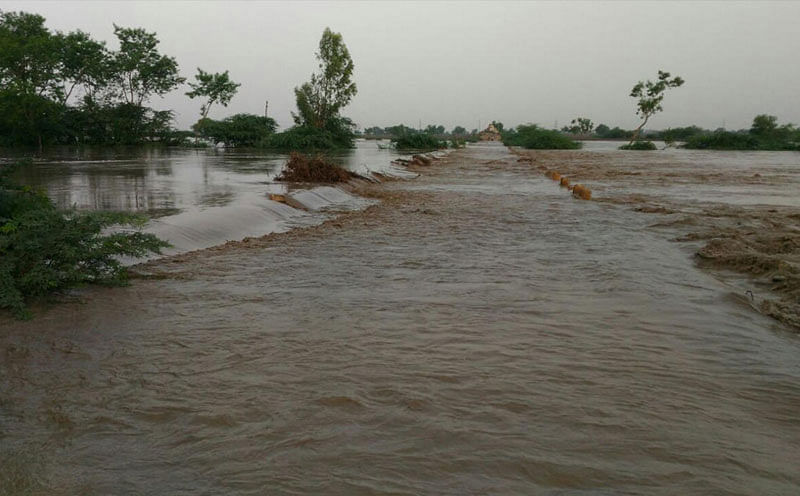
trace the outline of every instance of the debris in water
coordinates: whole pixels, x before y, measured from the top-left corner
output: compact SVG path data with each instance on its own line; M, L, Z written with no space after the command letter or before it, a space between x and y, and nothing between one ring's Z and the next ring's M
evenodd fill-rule
M313 157L297 152L292 152L284 170L282 174L275 179L278 181L301 182L332 183L347 182L353 179L364 178L357 174L328 161L323 155L319 154Z

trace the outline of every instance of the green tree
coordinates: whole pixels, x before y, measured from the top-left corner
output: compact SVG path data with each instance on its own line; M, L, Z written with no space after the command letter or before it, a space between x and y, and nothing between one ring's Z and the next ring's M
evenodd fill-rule
M645 81L639 81L631 90L630 96L634 98L638 98L636 114L643 120L634 131L630 144L637 140L641 131L647 123L650 118L658 112L663 111L662 103L667 89L679 87L684 84L684 80L678 76L671 78L671 73L659 70L658 73L658 79L654 82L649 80Z
M778 118L775 116L765 114L761 114L754 117L750 132L752 134L758 136L766 137L775 134L775 132L778 128Z
M457 127L454 127L451 133L452 135L461 136L466 135L467 131L464 127L460 126L455 126Z
M445 127L442 125L427 125L424 131L425 133L435 135L440 135L445 133Z
M609 132L610 130L609 126L608 126L604 124L599 124L595 129L595 134L601 137L602 137L606 136Z
M65 106L77 87L82 87L85 96L92 98L95 92L105 86L110 75L110 56L103 42L99 42L93 39L86 33L79 30L64 35L58 34L60 54L62 91L60 92L61 102Z
M502 122L494 121L491 123L498 131L502 133L504 129L504 126Z
M298 113L293 115L296 124L313 127L319 129L325 129L336 123L340 110L350 102L357 92L356 84L352 80L354 65L341 34L332 32L330 28L326 28L319 42L319 47L316 57L318 61L319 72L312 74L310 81L295 89L295 93Z
M577 118L572 120L571 125L568 129L568 131L574 134L587 134L591 133L594 128L594 125L590 119L582 117Z
M227 70L223 73L208 73L199 68L198 72L195 76L196 82L190 82L189 86L193 89L185 94L193 99L197 97L202 97L206 100L201 106L200 114L202 119L207 118L211 107L214 103L218 103L226 107L237 91L240 84L232 81Z
M46 131L58 121L59 107L52 103L61 95L60 76L59 39L44 25L45 20L42 16L21 12L0 12L0 112L1 128L8 139L15 143L36 143L41 150Z
M124 28L114 24L114 32L120 43L119 51L114 53L113 58L114 81L119 94L126 103L141 106L154 94L161 96L171 91L184 82L185 78L180 77L178 73L178 64L174 58L159 53L157 48L159 43L155 33L150 33L141 28Z

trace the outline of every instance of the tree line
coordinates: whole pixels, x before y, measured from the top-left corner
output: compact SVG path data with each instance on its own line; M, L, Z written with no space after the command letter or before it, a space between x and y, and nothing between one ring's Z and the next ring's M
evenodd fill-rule
M317 53L318 69L308 81L295 88L297 112L293 114L295 125L282 133L276 133L277 125L272 118L251 114L238 114L219 121L208 117L214 105L227 106L241 85L232 80L228 72L211 73L198 68L186 96L201 100L199 121L188 131L177 131L173 126L174 111L157 110L148 106L152 97L165 95L186 83L175 58L161 53L156 34L143 29L113 25L119 48L114 50L79 29L66 33L49 29L40 15L23 12L0 12L0 146L42 146L54 144L139 144L149 142L172 144L186 143L191 136L199 143L298 149L311 148L344 148L353 146L355 125L340 112L358 92L352 77L354 65L341 35L325 29Z

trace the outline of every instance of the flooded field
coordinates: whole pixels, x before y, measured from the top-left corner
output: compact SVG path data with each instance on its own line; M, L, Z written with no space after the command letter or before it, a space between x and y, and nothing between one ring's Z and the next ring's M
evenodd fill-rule
M797 210L798 154L705 154L676 150L644 154L609 150L515 154L499 144L480 144L452 154L420 171L418 179L365 186L360 192L372 205L314 226L151 262L138 270L147 276L126 288L86 290L73 301L37 311L33 322L0 321L0 481L31 494L408 494L796 494L800 489L800 339L791 327L758 312L740 284L749 279L696 265L695 254L705 240L674 241L696 231L725 227L705 223L724 198L734 198L726 208L776 212L789 221ZM543 175L543 169L557 169L591 187L596 201L578 201ZM267 191L268 172L258 171L246 187L231 183L231 196ZM150 203L147 209L178 208L201 200ZM704 229L686 229L688 214ZM725 176L708 188L713 173ZM676 175L660 179L667 167Z
M20 183L43 188L60 207L87 210L114 210L140 212L154 219L146 229L173 244L167 253L177 253L205 248L246 237L286 231L295 226L318 222L322 219L268 200L269 193L287 194L287 186L274 181L287 159L286 155L256 150L241 150L122 147L113 148L57 150L21 169L16 176ZM331 158L352 171L365 175L376 172L398 177L414 177L406 171L391 164L392 160L402 155L393 150L379 150L376 141L358 140L356 149L341 152ZM302 203L310 210L362 208L364 201L344 193L322 190L310 193L301 186Z

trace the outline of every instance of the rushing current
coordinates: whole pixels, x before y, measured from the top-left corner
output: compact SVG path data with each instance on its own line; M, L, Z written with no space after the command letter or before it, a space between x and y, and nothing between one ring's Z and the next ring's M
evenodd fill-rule
M800 493L800 338L782 325L753 311L725 279L695 266L692 246L674 242L668 228L651 229L653 218L617 203L577 201L500 145L482 144L455 153L442 165L433 165L414 180L386 182L384 204L315 228L293 231L265 242L188 255L153 266L159 277L135 280L129 288L87 289L69 301L36 311L33 322L0 321L0 481L15 481L35 494L139 495L383 494L788 495Z

